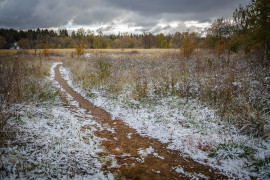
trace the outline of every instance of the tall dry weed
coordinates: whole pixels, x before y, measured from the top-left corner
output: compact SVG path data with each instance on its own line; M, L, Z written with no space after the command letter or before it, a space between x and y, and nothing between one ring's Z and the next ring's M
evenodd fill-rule
M269 94L269 72L269 67L263 67L259 64L255 64L240 53L230 57L230 63L226 64L220 60L219 55L207 50L203 51L197 51L187 60L177 56L175 52L155 55L139 54L97 54L87 59L82 59L79 61L68 61L67 63L73 73L75 81L79 82L83 80L85 87L92 88L99 88L107 92L108 96L115 96L122 93L136 100L142 100L172 96L178 96L181 98L185 98L187 102L191 99L196 99L217 110L217 115L219 115L223 121L233 122L246 132L251 132L260 136L267 133L264 128L267 121L269 121ZM109 69L109 74L106 70ZM109 62L108 66L105 64Z
M10 118L16 116L16 112L25 105L36 98L40 97L41 92L44 91L44 88L40 82L44 75L48 75L49 65L44 63L40 64L40 57L37 56L33 57L23 53L15 56L7 56L0 59L0 98L0 133L1 145L4 145L4 141L8 138L8 134L12 135L14 130L8 128L7 123ZM19 106L16 104L20 104Z

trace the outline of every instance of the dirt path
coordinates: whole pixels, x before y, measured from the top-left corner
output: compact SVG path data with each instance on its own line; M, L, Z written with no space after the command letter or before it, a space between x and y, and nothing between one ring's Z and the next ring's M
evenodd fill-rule
M66 92L70 95L79 103L80 107L86 109L94 118L97 121L103 126L105 130L99 131L95 134L99 137L108 139L102 142L102 145L107 149L107 154L102 154L105 156L114 156L117 161L117 164L121 166L117 168L110 168L109 164L103 168L112 172L117 178L124 179L189 179L192 177L196 177L202 179L208 178L209 179L226 179L228 178L216 170L208 166L202 165L187 157L183 157L183 153L173 150L169 150L166 148L168 144L164 144L156 139L139 135L136 131L125 124L122 120L118 119L112 120L111 115L103 109L95 106L73 90L61 76L59 69L61 65L57 65L55 69L55 78ZM153 153L142 156L139 152L139 148L142 151L148 149ZM175 169L177 167L182 167L182 173L177 173ZM109 129L114 129L115 133L105 129L105 127L109 127ZM84 126L81 130L83 131L88 128L92 128L89 126Z

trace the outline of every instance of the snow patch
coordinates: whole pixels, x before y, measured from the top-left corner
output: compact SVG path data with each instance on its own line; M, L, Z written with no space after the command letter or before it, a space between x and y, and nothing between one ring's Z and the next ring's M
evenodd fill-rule
M238 159L226 159L210 158L209 155L210 151L221 144L225 144L229 142L237 142L235 143L245 142L245 145L251 147L256 150L255 157L270 157L270 143L259 139L255 140L246 135L240 134L238 129L228 123L223 122L215 115L215 111L206 107L197 100L190 100L187 104L186 100L175 97L170 97L158 99L155 105L144 103L130 99L126 99L128 91L124 94L120 94L117 98L112 99L105 96L105 93L98 89L91 89L91 93L96 95L92 97L87 97L87 90L83 90L79 84L72 84L72 73L67 69L61 66L61 73L63 73L63 77L74 90L96 105L111 113L113 117L122 119L126 123L132 128L136 129L137 132L143 136L148 136L159 139L163 143L169 143L168 148L181 151L191 157L196 161L202 164L206 164L214 168L217 168L222 171L229 177L249 178L252 174L252 176L260 177L260 175L252 172L245 165L249 160L244 158ZM142 157L146 154L145 150L140 149L138 153L142 155ZM234 82L233 86L240 86L239 82ZM138 161L143 161L143 159L138 159Z
M79 108L70 96L69 99L70 103L76 105L75 109L71 109L60 101L58 97L52 102L48 102L40 104L36 104L32 103L26 106L16 113L16 117L10 120L8 125L11 126L14 131L15 138L7 142L7 148L0 148L1 159L0 160L0 167L5 167L0 170L0 177L4 179L67 179L73 178L76 179L114 179L113 174L101 171L104 162L100 161L97 154L106 151L101 148L101 139L95 136L96 127L100 127L100 124L93 120L91 115L86 114L84 109ZM50 72L50 76L49 80L52 81L54 86L60 88L59 84L55 80L54 68L58 65L63 63L53 63ZM116 166L115 162L111 156L112 165Z

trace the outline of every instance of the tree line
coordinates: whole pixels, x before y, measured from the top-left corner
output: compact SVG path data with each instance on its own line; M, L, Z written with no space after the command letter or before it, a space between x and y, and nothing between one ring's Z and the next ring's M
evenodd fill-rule
M21 49L41 49L45 47L52 48L76 48L80 44L84 48L93 48L97 49L102 48L179 48L181 42L185 36L185 33L176 32L175 34L166 35L162 33L155 35L149 32L145 31L141 34L120 33L116 35L104 35L101 31L96 34L92 31L81 28L69 34L66 29L61 29L57 32L52 30L44 29L35 29L37 30L30 29L26 31L21 30L9 29L5 29L1 28L0 31L0 48L5 49L10 49L14 45L15 41ZM200 38L199 34L195 33L191 35L199 40Z
M225 18L216 19L208 30L206 37L201 37L198 33L180 32L166 35L161 33L155 35L149 32L145 31L141 34L120 33L116 35L105 35L100 31L97 35L92 31L81 28L69 34L66 29L61 29L57 32L46 29L30 29L25 31L12 29L0 29L0 48L5 49L10 49L15 41L21 49L27 49L60 48L75 48L79 47L86 48L160 48L180 48L184 49L184 54L190 54L194 48L204 48L215 49L217 54L221 54L225 51L232 53L242 50L246 53L253 52L260 53L264 61L269 60L270 34L270 4L269 0L251 0L247 6L243 7L241 5L235 10L231 19L223 19Z

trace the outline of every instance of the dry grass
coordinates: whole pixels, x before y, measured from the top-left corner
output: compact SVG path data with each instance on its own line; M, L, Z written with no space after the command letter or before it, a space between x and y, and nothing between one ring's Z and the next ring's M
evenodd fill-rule
M122 53L134 53L153 54L159 54L166 53L177 52L180 50L178 49L84 49L83 51L86 53L91 53L95 54L104 53L111 53L115 54ZM0 56L13 55L20 53L24 53L40 55L43 54L43 49L27 49L23 50L7 49L0 49ZM67 54L76 53L76 49L75 48L73 49L48 49L49 52L56 54Z
M21 64L16 67L10 66L10 69L19 69L26 68L19 74L25 74L28 76L19 76L22 80L31 76L40 77L39 72L44 70L43 75L49 69L42 67L49 61L63 61L68 68L70 68L73 74L73 80L87 90L91 97L91 89L101 89L106 96L116 98L121 94L130 99L155 103L156 99L171 96L176 96L187 99L185 100L196 99L217 110L217 114L224 120L237 125L242 128L243 132L252 134L258 136L265 137L270 134L269 129L265 128L269 123L269 88L269 74L270 70L268 66L264 67L252 59L241 54L231 55L229 61L224 54L218 56L212 52L203 50L198 50L187 60L182 57L179 50L163 49L126 49L123 51L120 49L88 49L84 51L93 54L89 57L53 56L48 57L28 55L35 50L30 50L26 53L16 50L2 50L1 53L5 53L16 54ZM2 67L6 67L7 63L16 62L16 57L10 56L1 58ZM51 49L50 52L60 54L75 52L75 49ZM20 95L23 90L16 90L17 95L14 95L15 99ZM7 84L6 88L10 82L6 81L1 84ZM1 76L3 76L3 72L1 69ZM23 62L27 62L27 67Z
M191 99L196 99L217 110L217 113L223 121L227 121L241 127L244 133L250 133L255 136L266 137L270 134L269 129L265 128L269 121L269 83L268 72L270 72L269 67L264 67L260 64L255 63L252 59L248 58L241 54L232 55L229 62L224 54L218 56L208 51L196 51L188 61L176 52L167 52L152 55L144 54L122 54L118 55L104 54L95 54L91 57L74 60L67 58L65 62L67 67L70 68L73 74L73 80L91 93L91 89L95 88L104 91L105 96L117 98L120 93L129 99L141 101L147 101L153 103L159 98L171 96L179 96L179 98L185 98L187 102Z
M239 54L231 55L229 61L224 54L217 55L212 52L203 50L196 51L188 60L181 55L179 50L149 49L128 49L123 51L119 49L93 50L84 50L93 54L89 57L53 56L54 53L63 54L75 53L75 49L70 49L54 50L50 49L51 54L47 57L42 55L42 50L38 51L41 55L34 55L34 50L25 51L17 50L4 50L0 51L0 101L0 145L5 145L4 141L10 138L15 134L13 129L11 129L12 135L7 133L9 127L6 126L7 122L11 116L16 116L16 103L24 104L30 101L34 101L38 103L45 101L55 96L55 94L47 89L48 85L43 83L44 76L48 76L52 61L60 61L64 62L65 66L71 70L73 81L81 86L87 91L89 96L94 96L91 90L96 89L103 95L112 98L124 97L126 100L118 98L125 103L128 107L137 108L136 104L131 104L132 100L136 100L139 102L153 104L157 103L159 99L170 96L176 96L183 99L187 102L191 99L195 99L216 110L217 114L221 120L226 121L238 127L245 133L251 136L258 136L262 138L267 138L270 136L269 123L270 106L269 102L270 96L270 67L256 63L256 59ZM197 145L202 149L201 145Z
M12 132L14 131L7 128L7 123L11 117L16 117L16 112L26 104L34 101L37 102L43 101L56 95L52 92L47 89L43 87L49 87L49 84L44 84L43 82L44 76L49 76L49 70L51 65L47 59L43 57L39 57L24 55L21 54L20 56L8 56L0 58L0 85L1 83L0 92L0 135L1 145L4 145L4 141L9 138L8 132ZM21 104L19 106L15 104Z

